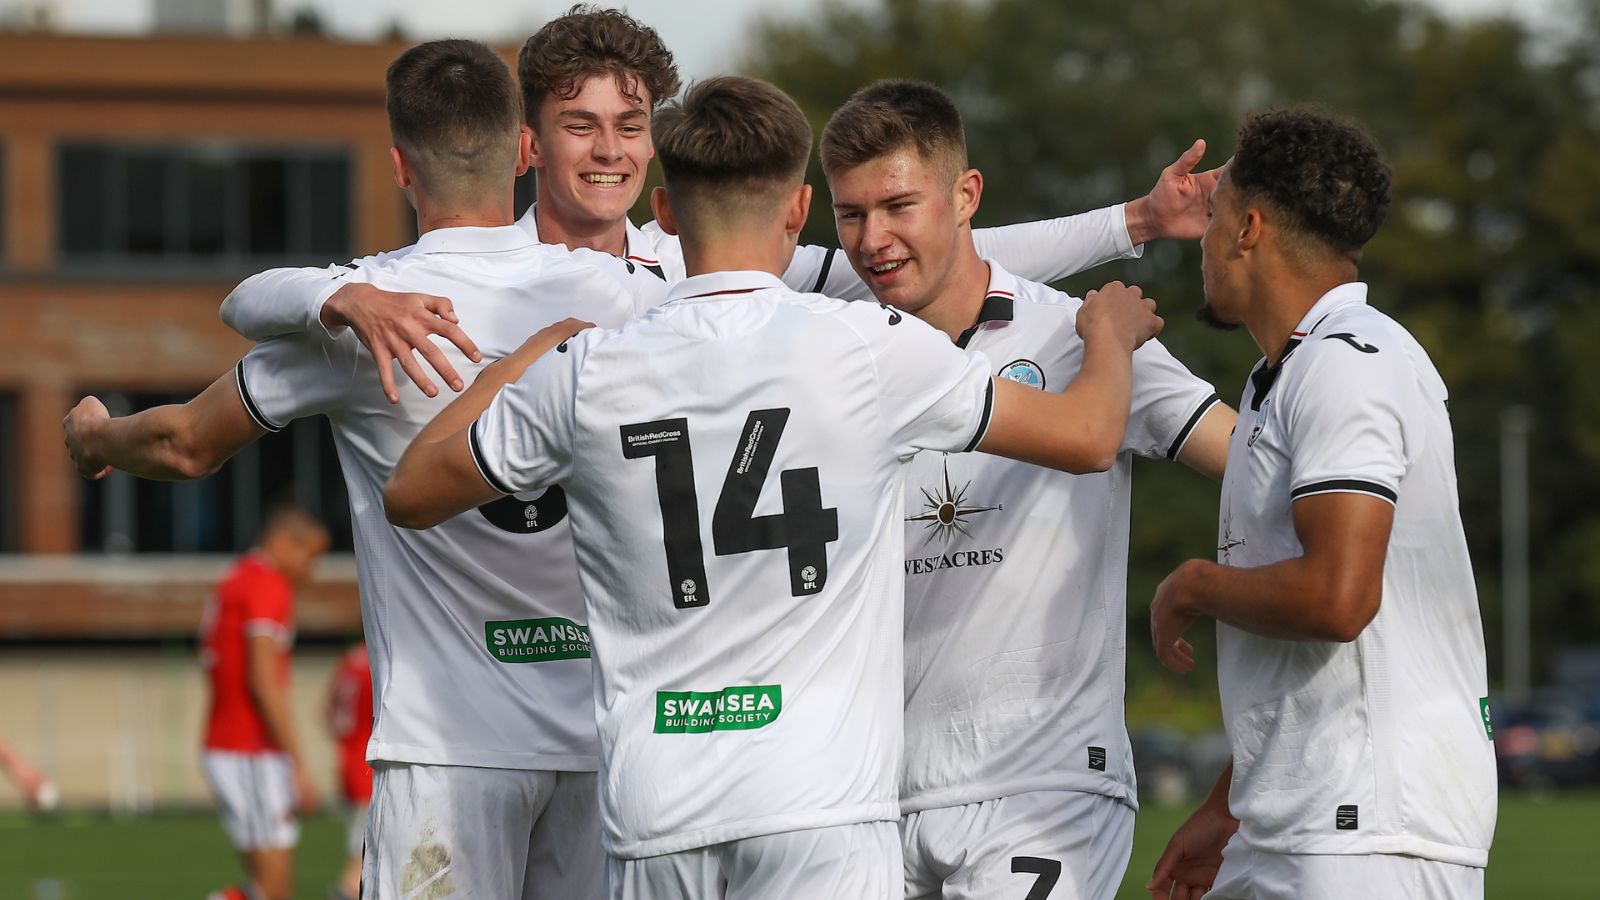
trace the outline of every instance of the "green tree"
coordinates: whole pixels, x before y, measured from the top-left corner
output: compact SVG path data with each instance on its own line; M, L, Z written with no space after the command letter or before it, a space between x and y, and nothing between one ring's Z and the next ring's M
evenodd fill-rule
M1499 524L1498 433L1501 408L1517 402L1535 410L1533 530L1537 638L1541 646L1600 638L1600 483L1600 356L1587 347L1600 310L1600 0L1586 0L1565 40L1538 39L1508 20L1456 21L1392 0L1083 0L1069 5L1010 0L887 0L880 8L833 1L808 20L772 19L759 25L744 70L781 84L797 98L819 132L829 112L860 86L880 77L926 78L953 94L965 113L972 162L988 174L979 224L996 224L1085 209L1136 196L1194 136L1209 140L1208 163L1225 161L1243 116L1267 107L1309 102L1359 119L1378 137L1395 171L1395 208L1362 264L1376 304L1395 315L1428 347L1452 391L1462 506L1484 603L1493 673L1498 678ZM1131 668L1150 668L1153 655L1140 652L1146 603L1158 579L1185 556L1210 555L1215 536L1216 488L1172 466L1140 465L1136 488L1130 580ZM1073 277L1063 287L1079 294L1113 277L1136 281L1161 300L1168 322L1163 342L1232 401L1258 353L1245 335L1211 335L1187 316L1201 301L1198 246L1157 244L1141 258ZM825 190L819 190L805 239L835 241ZM813 162L812 183L826 183Z

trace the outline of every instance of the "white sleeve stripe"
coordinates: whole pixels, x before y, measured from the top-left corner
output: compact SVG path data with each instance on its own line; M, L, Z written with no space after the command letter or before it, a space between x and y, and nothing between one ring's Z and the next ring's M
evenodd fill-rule
M963 452L970 452L977 448L985 436L991 420L994 398L994 381L992 377L987 382L982 414L976 432L968 445L964 448Z
M244 360L241 359L235 368L235 379L238 392L248 415L261 427L267 431L275 433L281 431L283 427L272 422L264 415L255 402L247 387L244 372Z
M478 432L479 422L475 421L469 429L469 447L472 458L481 475L489 486L498 492L508 495L516 492L504 485L491 471L486 459L483 454L479 441Z
M1167 451L1166 456L1167 460L1176 460L1193 431L1204 416L1215 404L1221 402L1219 394L1213 393L1199 405L1187 421Z
M1291 500L1320 494L1344 492L1351 493L1366 493L1383 499L1392 504L1397 504L1398 497L1397 492L1383 485L1359 479L1331 479L1305 485L1291 490Z
M278 637L286 633L287 629L283 624L275 620L266 618L250 619L244 623L244 631L248 636L263 635Z

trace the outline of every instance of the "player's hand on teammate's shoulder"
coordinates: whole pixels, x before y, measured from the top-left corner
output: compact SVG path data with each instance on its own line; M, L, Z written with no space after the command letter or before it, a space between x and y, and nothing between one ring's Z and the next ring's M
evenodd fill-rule
M86 479L95 480L103 478L112 471L112 467L92 455L86 445L88 434L92 429L110 418L106 406L95 396L85 396L66 416L63 423L65 434L64 442L80 475Z
M1162 318L1156 314L1156 302L1151 298L1145 297L1138 286L1114 281L1088 293L1076 316L1077 333L1087 342L1102 340L1119 341L1131 352L1159 333L1164 325Z
M543 355L585 329L595 327L594 323L579 319L569 317L545 327L531 336L507 359L524 368Z
M405 374L428 396L437 396L438 389L417 361L414 353L420 353L434 371L456 392L464 388L463 380L429 336L437 334L448 340L475 362L481 359L481 352L461 328L451 299L423 293L384 291L368 283L352 282L342 287L327 299L321 314L323 324L329 328L349 327L367 348L376 362L383 392L392 404L400 402L390 361L398 361Z

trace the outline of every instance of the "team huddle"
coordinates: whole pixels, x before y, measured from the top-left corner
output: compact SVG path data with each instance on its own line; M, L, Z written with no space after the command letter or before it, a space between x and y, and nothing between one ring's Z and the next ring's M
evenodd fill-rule
M374 712L361 890L369 898L1112 898L1123 883L1138 802L1123 709L1131 456L1172 459L1222 483L1217 560L1182 563L1151 602L1154 652L1179 673L1195 665L1185 633L1202 615L1217 620L1220 689L1233 763L1160 857L1150 892L1180 898L1480 897L1497 805L1481 623L1459 518L1445 388L1420 345L1369 305L1355 266L1389 207L1389 172L1359 128L1316 112L1280 111L1250 117L1227 166L1198 173L1199 141L1163 172L1148 195L1089 214L974 230L984 177L969 165L959 111L937 86L900 80L867 85L831 115L819 142L840 250L796 245L810 205L811 126L792 98L759 79L718 76L681 90L673 61L654 31L620 12L577 6L527 40L513 75L484 45L440 40L406 50L386 74L395 177L419 217L416 244L328 269L271 270L243 282L223 304L224 319L257 346L191 403L114 419L91 397L67 416L67 442L81 473L196 478L291 419L322 414L331 423L351 501ZM1207 321L1247 329L1264 353L1235 412L1161 345L1154 301L1116 280L1079 300L1044 283L1139 252L1150 239L1201 239ZM664 175L643 228L626 219L655 155ZM513 179L535 167L537 203L514 220Z

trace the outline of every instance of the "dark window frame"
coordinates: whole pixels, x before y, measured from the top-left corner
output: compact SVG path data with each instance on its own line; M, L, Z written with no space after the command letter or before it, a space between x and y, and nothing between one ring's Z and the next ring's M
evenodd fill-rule
M283 265L322 264L351 258L354 244L356 158L352 147L340 144L276 144L229 140L141 142L71 139L56 143L57 263L63 275L88 277L214 276ZM159 226L144 229L145 251L129 245L136 233L127 200L132 187L125 181L131 164L161 179ZM268 242L274 249L263 251L252 249L253 230L276 215L283 220ZM275 169L280 173L252 193L250 176ZM337 190L313 193L313 185L342 185L342 197ZM196 198L196 189L215 190L219 196ZM251 198L267 201L267 208L251 209ZM220 223L205 213L215 207Z

